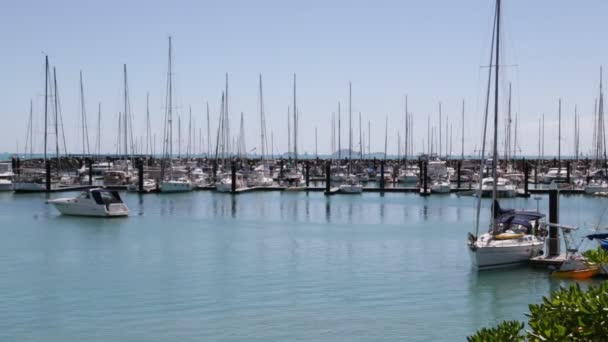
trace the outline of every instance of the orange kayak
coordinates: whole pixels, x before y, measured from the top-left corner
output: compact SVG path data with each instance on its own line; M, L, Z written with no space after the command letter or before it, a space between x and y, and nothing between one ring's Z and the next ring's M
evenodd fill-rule
M593 277L599 273L599 266L591 266L585 269L566 271L561 271L557 270L552 273L552 276L557 278L578 279L587 279Z

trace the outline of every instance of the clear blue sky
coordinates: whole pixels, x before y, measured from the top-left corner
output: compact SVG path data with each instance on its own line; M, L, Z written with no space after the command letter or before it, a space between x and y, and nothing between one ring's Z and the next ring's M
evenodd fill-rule
M202 124L204 102L209 101L212 115L212 127L216 127L224 74L229 72L231 120L234 134L241 111L245 113L247 149L259 146L258 73L263 73L268 130L274 131L275 149L286 151L286 110L291 101L292 73L298 76L298 102L301 113L299 150L314 153L314 128L319 127L319 153L329 153L330 120L339 100L347 110L349 80L353 82L353 113L362 112L364 122L371 120L372 151L383 151L384 117L389 117L389 153L396 153L397 130L403 134L404 97L407 93L414 118L416 151L421 151L429 113L436 126L438 101L443 103L443 111L454 124L454 152L460 151L460 102L464 98L467 104L465 146L467 154L480 144L481 117L486 71L479 66L487 64L494 2L490 0L447 1L217 1L3 1L0 5L0 39L2 43L0 73L2 129L0 151L15 151L16 140L23 149L30 99L34 99L35 150L42 150L43 60L46 52L57 71L69 152L81 152L78 135L79 107L78 72L83 70L91 145L96 134L97 102L102 102L102 151L115 151L117 113L122 109L122 63L128 64L135 135L143 135L146 92L150 92L152 127L161 140L167 58L167 36L174 37L176 100L184 118L191 104L198 128ZM520 116L519 142L525 153L537 154L538 117L546 113L546 154L557 152L557 98L563 98L563 151L572 153L572 120L574 104L578 104L583 123L582 148L588 152L591 137L593 102L598 93L599 69L608 51L604 25L608 2L599 0L574 1L558 0L504 0L503 63L518 66L505 69L503 91L510 80L514 88L513 108Z

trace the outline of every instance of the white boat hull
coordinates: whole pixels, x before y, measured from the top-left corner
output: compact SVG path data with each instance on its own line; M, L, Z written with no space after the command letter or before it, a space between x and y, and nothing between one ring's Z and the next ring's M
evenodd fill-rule
M117 203L106 205L90 205L86 204L80 205L76 202L62 199L54 200L48 201L63 215L77 216L100 217L117 217L128 216L129 211L124 204Z
M528 262L532 258L542 254L544 242L528 235L524 237L516 240L497 241L488 244L477 241L476 244L477 248L469 248L469 252L472 260L473 267L482 270L514 266Z
M160 191L164 193L165 193L188 192L193 190L192 184L191 182L173 181L168 181L161 183L161 186Z
M12 191L13 189L13 185L11 181L9 180L0 180L0 191Z
M46 189L46 184L42 183L26 182L17 182L13 183L13 190L19 192L36 192L45 191Z

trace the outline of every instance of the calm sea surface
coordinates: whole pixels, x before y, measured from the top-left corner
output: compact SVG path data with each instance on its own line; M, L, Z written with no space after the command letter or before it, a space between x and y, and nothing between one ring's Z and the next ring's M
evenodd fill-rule
M92 219L60 216L52 206L44 204L47 194L0 194L0 341L460 341L477 329L507 319L523 319L528 303L539 302L543 296L566 282L552 280L547 271L524 268L479 273L471 270L465 239L474 222L474 198L438 195L425 199L413 194L398 194L325 197L322 193L248 193L235 196L202 191L185 194L140 195L122 194L133 214L127 219ZM595 224L608 204L606 199L561 196L561 222L575 224ZM537 208L534 199L503 200L503 207ZM549 206L546 195L540 202L541 211ZM73 194L51 194L52 199Z

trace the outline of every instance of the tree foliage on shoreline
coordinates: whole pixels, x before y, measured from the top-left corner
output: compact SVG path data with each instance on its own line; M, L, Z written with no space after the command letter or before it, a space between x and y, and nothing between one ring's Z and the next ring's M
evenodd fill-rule
M542 303L529 305L528 322L528 329L524 332L524 323L517 321L505 321L494 327L480 329L473 335L466 338L470 342L478 342L501 341L509 342L530 341L606 341L608 337L608 281L598 286L591 286L585 291L577 284L551 292L550 298L544 297Z

